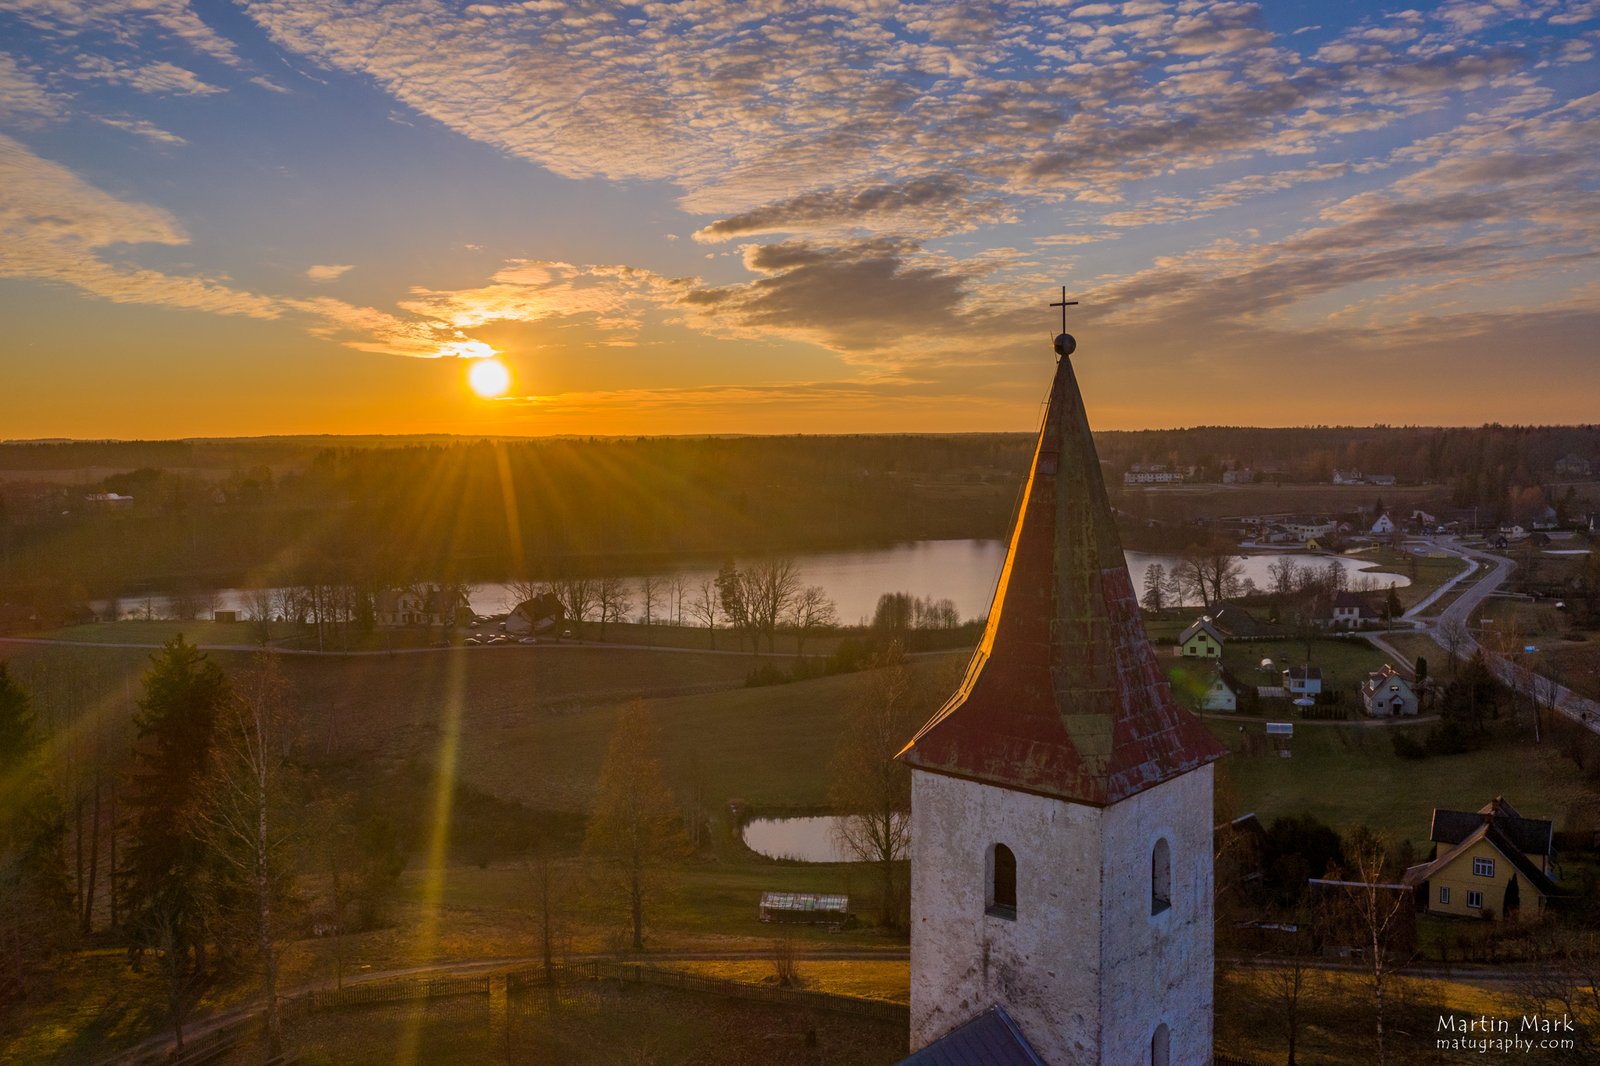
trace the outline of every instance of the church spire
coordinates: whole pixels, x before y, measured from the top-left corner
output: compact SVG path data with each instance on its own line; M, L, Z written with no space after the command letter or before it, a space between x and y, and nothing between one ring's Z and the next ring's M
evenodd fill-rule
M1076 342L1064 332L1056 341L1059 360L1019 513L983 637L958 691L897 756L913 767L1096 806L1110 805L1221 757L1226 750L1195 717L1177 705L1146 637L1070 357Z

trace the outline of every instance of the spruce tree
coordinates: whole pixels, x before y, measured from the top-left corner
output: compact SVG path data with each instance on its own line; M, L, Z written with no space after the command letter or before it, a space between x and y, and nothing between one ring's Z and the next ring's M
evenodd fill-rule
M59 800L48 784L42 762L43 745L26 692L11 677L5 664L0 662L0 1004L19 1002L37 991L38 980L51 956L66 947L72 938L75 922L64 853L65 821Z
M207 859L198 824L206 777L211 765L218 713L230 697L230 685L220 668L180 635L153 656L135 718L138 736L133 755L132 794L129 799L129 843L122 873L134 948L155 948L163 952L163 970L170 970L174 984L203 979L206 967L203 897ZM186 996L173 996L175 1013Z

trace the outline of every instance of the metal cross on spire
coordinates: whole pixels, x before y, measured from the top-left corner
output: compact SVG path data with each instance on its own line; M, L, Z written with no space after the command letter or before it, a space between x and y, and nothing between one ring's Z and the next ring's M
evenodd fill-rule
M1052 307L1060 307L1062 319L1062 332L1066 333L1066 325L1067 307L1078 305L1078 301L1068 301L1066 298L1066 287L1063 286L1061 292L1061 301L1049 305Z
M1067 307L1078 305L1078 301L1067 301L1066 296L1066 287L1062 286L1061 301L1050 304L1051 307L1061 307L1062 327L1061 333L1055 338L1054 346L1058 355L1065 357L1071 354L1076 348L1076 339L1066 332Z

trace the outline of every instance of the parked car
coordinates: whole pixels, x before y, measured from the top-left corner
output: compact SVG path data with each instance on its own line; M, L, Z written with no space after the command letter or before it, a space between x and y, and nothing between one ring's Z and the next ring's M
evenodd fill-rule
M484 642L479 638L475 636L470 636L463 641L464 645L480 645Z
M533 645L537 643L537 639L531 636L523 637L517 642L523 645Z

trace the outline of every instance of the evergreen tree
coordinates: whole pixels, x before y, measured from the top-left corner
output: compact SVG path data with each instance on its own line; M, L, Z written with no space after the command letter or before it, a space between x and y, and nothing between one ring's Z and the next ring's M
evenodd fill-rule
M687 854L687 845L677 807L657 753L656 738L643 703L635 702L623 710L612 733L599 781L599 791L587 828L583 851L592 866L601 893L626 907L634 950L642 950L647 907L656 906L676 866Z
M135 719L139 737L134 750L133 793L129 798L129 843L122 873L134 948L156 948L163 952L163 973L169 972L174 989L204 978L206 934L202 893L206 878L207 850L198 831L200 808L211 763L218 713L231 696L229 683L220 668L180 635L153 657ZM171 1005L176 1015L188 996L174 994Z
M48 784L41 762L42 743L26 692L10 677L6 664L0 662L0 1004L15 1003L28 997L50 957L65 947L71 939L75 921L64 853L65 823L60 803Z

